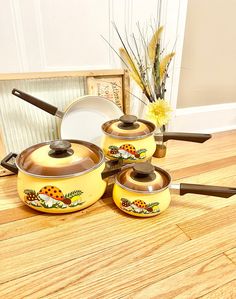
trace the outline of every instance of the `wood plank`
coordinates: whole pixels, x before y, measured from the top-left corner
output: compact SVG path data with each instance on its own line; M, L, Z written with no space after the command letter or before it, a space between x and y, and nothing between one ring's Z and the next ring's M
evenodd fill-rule
M175 180L184 179L182 178L189 177L199 175L210 171L217 170L230 166L233 164L236 164L236 156L232 156L225 158L208 162L179 169L172 171L171 170L172 179Z
M3 260L1 264L2 269L1 282L6 282L11 279L20 279L19 284L13 280L11 286L21 286L22 290L30 292L32 290L35 294L49 298L115 298L129 295L149 285L208 260L218 255L231 248L236 246L236 225L232 225L226 230L222 229L197 239L188 241L166 250L160 250L159 243L161 231L157 229L155 233L153 232L140 238L108 247L91 254L85 255L81 255L79 251L83 243L82 238L77 245L76 239L70 243L70 252L63 250L64 248L60 242L56 245L36 251L31 252ZM10 281L9 284L0 286L6 290L10 288ZM163 231L162 238L168 237L167 233ZM62 252L67 252L67 259ZM152 239L151 246L148 238ZM24 263L24 267L19 266ZM24 283L28 286L23 287Z
M28 235L1 242L0 254L2 259L0 266L1 272L0 283L6 282L10 280L14 279L63 263L72 259L81 258L85 260L94 253L98 251L97 258L101 257L105 254L111 255L111 247L114 246L113 251L116 247L121 249L121 253L124 252L124 244L132 253L135 245L138 256L140 254L144 255L152 252L154 248L160 252L164 252L169 248L188 240L185 234L176 226L169 226L159 230L156 224L149 227L149 233L146 232L146 224L143 222L143 227L136 231L135 228L127 230L127 226L125 222L115 223L114 221L113 226L107 226L106 219L95 219L100 231L96 231L96 236L93 235L93 227L94 217L90 217L90 223L84 221L84 229L79 227L79 223L70 229L64 225L58 229L53 229L43 230L48 234L41 238L40 231L28 238ZM147 242L147 246L143 247L143 242ZM60 255L57 249L60 248ZM34 245L32 242L34 237Z
M234 205L228 206L224 208L214 210L197 217L191 219L187 221L178 223L177 224L183 231L186 235L187 235L192 239L198 238L200 236L204 235L221 228L226 227L229 225L236 223L236 204Z
M187 142L170 140L167 144L167 156L161 159L153 158L153 160L161 167L167 168L171 168L172 171L191 166L209 162L217 160L226 158L231 156L235 156L236 142L236 130L232 130L227 132L214 134L211 139L202 144Z
M220 255L209 259L174 275L145 287L140 286L139 290L132 294L132 299L155 298L161 299L184 298L197 298L204 295L225 284L229 282L236 277L236 266L228 259L224 255ZM223 298L222 296L217 298Z
M23 206L15 208L8 209L1 211L0 212L1 217L0 218L0 224L2 224L12 222L19 220L26 219L30 217L32 217L36 215L40 215L41 213L37 211L32 209L25 205L23 205ZM16 223L12 224L15 225L15 224Z
M53 215L40 213L37 217L33 209L32 210L32 216L30 210L27 218L11 223L11 222L16 220L9 210L0 211L0 216L6 224L2 224L0 228L0 240L4 240L22 235L28 234L61 225L67 224L74 221L83 221L80 217L91 216L96 219L97 214L105 213L104 217L110 217L110 213L111 211L115 221L120 221L119 219L126 221L128 225L142 226L142 219L135 218L131 223L131 217L119 210L114 204L111 198L106 198L100 200L92 206L86 209L71 214ZM172 195L172 201L170 207L163 213L155 217L144 220L150 225L156 222L160 226L170 225L189 220L195 217L203 214L209 211L232 205L236 203L236 199L229 198L224 200L214 197L188 194L182 197L176 195ZM20 215L24 214L24 207L20 207L15 212ZM107 197L110 193L109 191L106 195ZM96 214L93 216L93 212ZM13 229L16 227L17 225L17 229Z
M16 80L35 79L56 78L65 77L79 77L96 76L100 76L109 75L107 76L114 75L124 75L124 70L122 69L107 69L103 70L86 70L70 71L66 71L46 72L40 72L20 73L0 73L0 80Z
M188 176L187 172L182 174L185 176L182 180L182 178L175 180L175 182L179 182L194 183L199 184L218 185L223 186L232 187L236 186L236 169L235 165L230 165L232 166L224 167L214 170L210 170L210 168L208 172L202 172L204 173ZM171 173L172 176L172 170L170 173ZM233 198L235 197L230 197Z
M236 298L236 279L234 279L234 280L226 284L207 294L200 297L198 298L205 299L232 299Z
M19 206L20 206L24 205L18 196L16 189L17 191L17 177L18 176L14 175L9 177L10 176L2 177L0 179L0 211L12 208L15 208Z
M68 224L74 221L84 221L84 218L91 216L91 213L96 212L96 215L103 213L107 210L107 205L101 204L101 200L90 207L86 209L79 211L75 213L63 214L46 214L38 212L32 209L25 206L19 207L21 208L14 209L15 215L19 215L19 219L15 219L17 216L13 217L13 214L11 214L11 209L0 212L0 217L3 213L3 221L9 221L0 226L0 239L1 241L19 236L21 236L43 230L48 228L57 227L61 225ZM26 216L22 219L20 219L22 215ZM109 219L110 217L109 212L107 216ZM83 216L83 220L79 219ZM24 211L27 209L27 212Z
M233 248L230 250L225 252L226 256L232 261L236 264L236 247L234 248Z

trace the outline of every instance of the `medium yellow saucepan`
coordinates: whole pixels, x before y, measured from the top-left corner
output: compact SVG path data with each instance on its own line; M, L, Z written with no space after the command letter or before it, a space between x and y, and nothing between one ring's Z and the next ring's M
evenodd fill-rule
M167 132L156 134L154 134L156 128L154 124L146 120L138 119L133 115L124 115L118 119L112 120L107 122L102 125L102 129L104 134L102 139L101 146L106 157L111 160L121 159L123 163L127 163L142 162L150 160L156 149L156 144L164 142L171 139L195 142L201 143L211 138L210 134L193 133L171 132Z
M177 191L178 194L183 195L187 193L210 195L227 198L236 194L236 188L214 186L194 184L188 184L184 183L178 184L171 184L171 177L168 172L160 168L154 166L147 162L145 163L139 163L127 166L118 173L113 190L113 199L118 208L131 215L141 217L148 217L157 215L164 211L168 208L171 201L171 195L170 190Z
M101 198L106 188L107 182L103 179L119 171L118 169L112 169L108 167L104 170L106 165L104 155L101 149L97 146L88 142L77 140L58 140L56 141L48 142L37 144L26 149L18 155L13 153L10 154L2 160L1 165L13 172L18 174L17 187L19 196L24 203L30 207L39 211L50 213L65 213L72 212L83 209L91 205ZM9 162L14 156L15 164Z

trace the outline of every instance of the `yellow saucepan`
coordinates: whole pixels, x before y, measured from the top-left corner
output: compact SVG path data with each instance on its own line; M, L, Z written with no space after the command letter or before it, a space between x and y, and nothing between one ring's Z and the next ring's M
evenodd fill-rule
M72 212L83 209L91 205L101 198L106 188L107 183L104 179L110 175L116 173L118 169L105 168L105 159L102 150L97 146L88 142L76 140L59 140L55 141L37 144L26 149L18 155L13 153L10 154L2 160L1 165L15 173L18 173L17 188L19 196L24 203L30 207L36 210L49 213L65 213ZM9 162L14 156L15 164Z
M113 199L117 207L124 212L134 216L143 217L148 217L157 215L164 211L168 208L171 201L171 195L170 190L177 191L178 194L183 195L187 193L210 195L227 198L236 194L236 188L214 186L194 184L188 184L184 183L178 184L171 184L171 177L168 172L160 168L154 166L149 163L136 163L126 167L118 173L113 190Z
M210 134L193 133L171 132L167 132L156 134L154 134L156 128L154 124L146 120L138 119L133 115L124 115L118 119L112 120L107 122L102 125L102 129L104 134L102 139L101 146L107 159L114 160L120 159L124 163L144 162L151 159L156 149L156 144L165 142L171 139L188 141L201 143L211 138Z

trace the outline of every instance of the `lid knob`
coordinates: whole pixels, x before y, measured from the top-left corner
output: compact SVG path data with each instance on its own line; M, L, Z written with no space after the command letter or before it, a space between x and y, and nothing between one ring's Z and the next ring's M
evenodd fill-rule
M133 166L133 169L132 178L138 181L142 181L146 182L154 180L156 178L155 171L154 173L155 168L152 164L145 162L143 163L138 163Z
M133 115L124 115L120 117L119 120L125 124L132 124L137 121L137 117Z
M118 126L119 128L126 129L135 129L139 127L139 124L134 122L137 122L138 118L136 116L132 115L124 115L119 118L119 119L121 122Z
M52 149L48 153L50 157L58 158L62 158L70 156L75 152L71 149L71 143L65 140L56 140L51 142L49 147Z

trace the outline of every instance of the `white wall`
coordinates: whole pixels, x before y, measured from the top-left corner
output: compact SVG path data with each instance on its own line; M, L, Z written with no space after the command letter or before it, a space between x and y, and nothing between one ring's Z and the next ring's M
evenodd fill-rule
M188 7L185 36L182 59L182 64L178 100L178 107L180 108L236 102L236 24L235 16L236 8L236 0L189 0Z
M236 32L236 21L235 17L236 5L236 0L189 0L188 5L182 59L177 107L172 120L172 128L176 130L212 132L228 130L236 128Z
M125 30L129 36L133 32L137 34L137 21L141 28L151 28L150 25L160 18L160 23L164 26L163 43L167 52L172 51L174 43L176 54L170 72L170 77L167 87L167 98L175 111L177 101L178 85L182 51L187 0L70 0L0 0L0 38L1 42L0 53L0 73L9 72L22 72L68 70L104 69L111 68L120 68L120 61L111 49L99 35L103 35L117 50L121 46L110 22L114 21L122 34L125 35ZM135 98L132 105L135 113L140 111L139 102Z
M152 20L157 18L159 4L159 0L148 0L144 2L140 0L98 0L7 0L0 0L0 38L1 42L0 53L0 72L17 72L40 71L92 69L101 69L115 67L120 67L120 61L101 37L102 34L110 43L116 47L119 43L112 27L111 21L115 21L121 32L126 28L128 34L136 29L136 22L139 21L142 26L147 25Z

